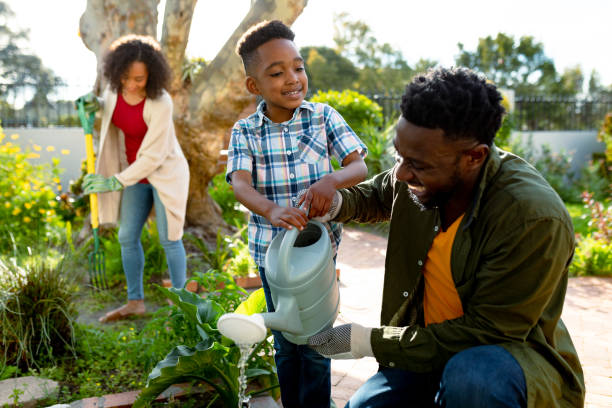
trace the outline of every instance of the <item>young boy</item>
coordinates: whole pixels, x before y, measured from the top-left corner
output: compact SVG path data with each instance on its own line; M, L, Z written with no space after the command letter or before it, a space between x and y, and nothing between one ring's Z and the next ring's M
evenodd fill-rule
M326 215L331 206L336 190L354 185L365 179L367 171L363 158L366 148L340 115L328 105L303 101L309 87L303 60L293 42L294 33L279 20L259 23L250 28L238 42L237 51L241 57L246 71L246 86L248 91L263 98L254 114L237 122L233 128L229 150L226 178L233 186L236 198L252 212L248 227L250 252L258 266L269 310L274 310L264 270L266 251L272 238L283 228L304 228L309 218ZM329 407L331 390L330 361L306 346L291 344L278 332L274 331L275 345L275 356L283 406L287 408L304 407L310 408ZM340 241L341 224L327 223L328 230L335 252ZM330 160L332 155L344 166L334 173Z

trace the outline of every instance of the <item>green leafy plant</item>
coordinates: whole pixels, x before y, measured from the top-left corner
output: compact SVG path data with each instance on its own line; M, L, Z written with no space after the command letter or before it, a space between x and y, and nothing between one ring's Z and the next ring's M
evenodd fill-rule
M223 406L229 407L238 405L238 378L239 370L237 365L240 353L239 349L227 339L221 336L216 327L216 323L221 314L226 312L221 305L211 298L203 299L197 295L184 289L166 288L158 287L171 301L181 309L187 319L196 325L201 338L199 343L192 347L182 345L174 348L163 360L159 362L149 375L146 386L139 395L133 407L142 407L149 403L169 386L176 383L191 380L204 382L214 390L215 395L223 402ZM259 360L257 368L250 367L246 372L247 379L251 380L263 376L275 376L273 364L266 360ZM265 339L251 353L248 361L258 356L261 349L268 343Z
M224 266L224 270L225 270L235 277L237 276L242 277L257 273L257 266L250 255L248 243L238 235L238 236L233 239L229 247L233 255Z
M382 107L364 95L352 90L347 89L342 91L331 90L327 92L319 91L310 99L313 102L326 103L335 109L344 119L359 137L363 137L366 127L373 126L379 129L383 124Z
M11 141L3 141L7 138L0 127L0 176L0 193L2 200L0 207L0 249L1 253L16 252L25 252L26 247L45 247L59 243L63 228L63 221L56 211L58 205L55 199L57 191L61 191L59 159L54 158L52 164L32 164L30 160L39 157L40 146L34 145L32 149L23 150ZM15 140L20 137L15 133L9 137Z
M70 274L63 266L63 261L30 257L23 260L23 265L18 265L15 260L0 260L0 350L4 351L0 358L3 366L7 364L23 368L38 367L49 362L53 363L66 354L74 354L75 339L74 332L74 321L76 317L76 310L73 300L75 289Z
M590 211L588 225L590 233L586 235L579 236L572 264L570 266L570 272L573 276L592 275L601 275L608 276L612 275L612 206L606 204L595 200L592 193L585 192L582 196L585 207Z
M233 187L225 180L225 173L221 173L214 176L211 181L208 191L210 195L221 208L223 219L230 225L240 228L246 224L246 215L244 211L240 209L240 204L236 199L233 191Z

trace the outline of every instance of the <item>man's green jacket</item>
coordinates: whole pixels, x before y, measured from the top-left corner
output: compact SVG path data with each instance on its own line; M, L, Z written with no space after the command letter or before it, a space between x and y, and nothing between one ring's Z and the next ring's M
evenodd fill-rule
M451 262L452 276L462 303L464 316L425 327L423 323L423 266L433 239L441 227L439 210L423 211L411 200L406 183L396 180L394 168L354 187L342 191L343 205L335 221L376 222L390 220L381 316L382 327L373 329L371 336L372 349L379 365L419 372L440 371L453 355L469 347L494 344L502 346L516 358L525 373L529 407L581 407L584 403L584 380L579 360L567 330L560 318L568 281L568 270L575 244L572 222L562 201L541 175L521 158L493 147L482 170L473 201L460 224L452 247Z

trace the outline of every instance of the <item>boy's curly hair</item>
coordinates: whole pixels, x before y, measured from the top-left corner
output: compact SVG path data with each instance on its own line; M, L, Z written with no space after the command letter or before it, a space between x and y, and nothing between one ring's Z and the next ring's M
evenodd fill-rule
M275 39L287 39L293 42L295 35L289 27L279 20L273 20L271 21L263 21L250 27L241 37L237 43L236 48L236 52L242 59L246 71L250 76L252 68L258 61L257 48L269 41Z
M443 130L446 137L453 140L464 138L469 139L475 139L484 144L491 145L496 133L500 127L505 110L501 104L502 98L496 87L482 76L467 68L460 67L451 69L441 68L433 69L424 74L416 76L406 88L405 93L402 97L401 108L402 116L408 121L418 126L433 129L439 128Z
M148 73L148 77L146 85L146 91L147 97L154 99L161 95L163 89L167 89L171 76L171 70L158 42L153 37L131 34L120 37L111 44L103 60L103 68L104 76L109 80L111 88L116 92L120 92L121 88L121 78L133 62L141 62L146 65Z

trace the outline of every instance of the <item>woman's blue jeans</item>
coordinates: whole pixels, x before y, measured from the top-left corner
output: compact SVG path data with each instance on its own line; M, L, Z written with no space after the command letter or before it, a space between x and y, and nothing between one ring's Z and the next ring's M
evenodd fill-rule
M281 332L272 329L274 337L275 359L280 387L282 404L284 408L329 408L331 393L331 360L324 357L307 346L294 344L285 339ZM263 267L259 267L259 272L269 312L274 312L274 307L270 291Z
M441 373L416 373L399 369L383 368L358 389L344 408L421 407L472 408L527 407L527 395L525 379L521 367L511 354L500 346L486 345L467 349L457 354L450 359Z
M123 267L126 278L128 291L128 300L140 300L144 298L143 275L145 259L141 241L141 233L153 205L155 206L156 221L160 242L164 249L172 285L176 288L183 288L186 280L186 255L182 240L168 241L168 229L165 209L153 185L139 183L128 187L122 191L119 234L118 232Z

